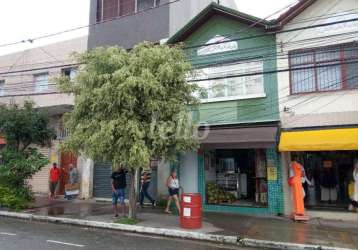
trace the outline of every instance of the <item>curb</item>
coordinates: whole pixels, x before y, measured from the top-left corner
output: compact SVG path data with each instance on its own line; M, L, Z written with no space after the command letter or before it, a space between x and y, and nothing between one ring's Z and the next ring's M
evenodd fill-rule
M20 219L32 221L48 222L53 223L67 224L79 226L83 226L97 228L123 231L135 233L140 233L180 238L185 239L206 241L218 243L231 244L238 245L244 247L266 248L273 249L302 250L352 250L347 248L340 248L317 245L297 244L293 243L270 241L236 237L237 236L229 236L185 231L173 229L169 229L129 225L114 223L108 223L104 222L83 220L77 219L46 216L37 215L25 213L12 212L4 211L0 211L0 216L4 217Z
M260 240L244 238L242 239L238 239L238 243L240 246L249 247L262 248L275 249L296 250L354 250L352 249L346 248L332 247L320 245L302 244L295 243L281 242L274 241Z

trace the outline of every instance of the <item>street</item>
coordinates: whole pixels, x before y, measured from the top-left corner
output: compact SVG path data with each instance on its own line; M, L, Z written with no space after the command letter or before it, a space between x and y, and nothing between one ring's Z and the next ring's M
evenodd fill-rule
M64 225L59 225L10 219L4 218L0 218L0 250L19 250L25 249L29 250L50 249L187 249L185 250L193 249L197 250L202 249L240 249L233 246L213 244L201 242L186 240L166 238L162 237L104 230L77 227Z

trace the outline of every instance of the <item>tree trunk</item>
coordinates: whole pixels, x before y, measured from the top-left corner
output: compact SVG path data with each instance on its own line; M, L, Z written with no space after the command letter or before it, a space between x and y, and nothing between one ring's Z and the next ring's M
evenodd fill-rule
M129 210L128 217L134 219L136 219L137 198L136 187L135 189L136 181L136 175L137 171L136 170L132 168L130 171L130 178L131 180L129 198Z

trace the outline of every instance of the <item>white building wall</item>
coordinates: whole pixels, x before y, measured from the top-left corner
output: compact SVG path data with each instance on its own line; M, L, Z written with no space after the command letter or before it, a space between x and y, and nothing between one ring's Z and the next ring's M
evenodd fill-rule
M206 8L209 4L213 2L218 3L218 0L181 0L181 1L174 3L170 5L170 20L169 18L170 26L169 35L172 36L184 26L201 11ZM220 4L227 7L232 8L237 10L237 3L233 0L219 0Z
M280 107L282 126L286 128L337 125L358 124L358 90L353 90L335 91L320 93L290 95L290 77L288 72L278 73L279 109ZM280 34L277 34L278 52L286 53L292 50L352 42L358 40L357 36L347 35L343 36L339 35L340 33L353 32L358 32L358 22L343 24ZM285 30L348 19L357 18L358 16L354 10L358 8L358 1L354 0L318 0L312 5L291 21L282 29ZM286 55L278 59L278 68L289 68L289 62ZM317 38L317 37L330 36L332 37L321 40L312 41L308 43L306 39ZM306 44L302 44L301 40L306 40ZM288 112L282 112L285 108L289 110ZM336 18L331 16L336 14ZM353 13L350 15L345 15L349 13Z
M279 109L283 128L291 128L321 126L334 126L358 124L358 89L315 93L290 95L290 72L278 73ZM289 68L289 61L286 55L290 51L294 50L353 42L358 40L358 36L347 35L343 36L338 34L350 32L358 32L358 22L350 23L292 32L277 34L277 52L285 54L277 59L277 68L282 69ZM333 22L348 19L357 18L358 14L346 15L350 12L356 13L358 6L358 1L354 0L318 0L288 23L282 30L294 29L301 27ZM291 157L290 152L283 152L281 157L283 168L283 182L285 215L290 215L293 211L291 190L287 183L288 175L288 168ZM329 36L329 38L308 41L312 39L325 36ZM327 216L320 214L321 218ZM283 111L288 108L288 112Z

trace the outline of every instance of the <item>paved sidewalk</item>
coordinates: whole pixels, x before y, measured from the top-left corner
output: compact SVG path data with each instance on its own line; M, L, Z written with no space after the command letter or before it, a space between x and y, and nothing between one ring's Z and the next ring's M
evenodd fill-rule
M234 214L210 213L205 213L203 220L203 228L194 231L204 233L213 233L221 235L237 236L244 238L304 244L308 244L321 245L354 249L358 249L358 224L356 221L346 222L335 220L312 219L307 223L296 223L286 218L280 217L258 217ZM40 215L44 215L104 222L116 222L112 217L112 208L111 204L107 202L85 201L78 200L70 201L62 200L48 201L47 197L38 197L33 209L26 210L25 212ZM151 209L153 208L138 209L138 217L139 221L138 226L145 226L157 228L180 229L178 216L164 214L161 208Z

